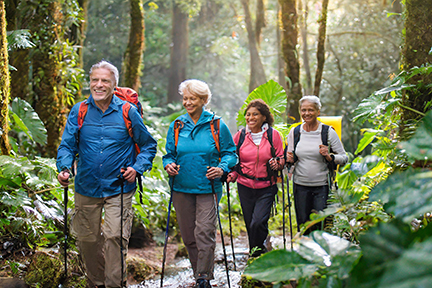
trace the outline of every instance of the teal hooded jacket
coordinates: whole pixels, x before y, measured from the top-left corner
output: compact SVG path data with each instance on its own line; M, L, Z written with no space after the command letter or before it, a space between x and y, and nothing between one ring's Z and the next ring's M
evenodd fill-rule
M208 166L222 168L225 172L229 172L231 168L237 164L238 158L236 154L236 148L231 134L227 126L219 116L215 116L215 119L220 119L220 130L219 134L220 144L220 154L218 151L213 137L211 131L210 123L214 114L204 109L196 125L187 113L178 117L185 125L180 131L177 149L175 148L174 131L174 121L170 125L167 136L166 147L167 154L163 157L163 166L172 163L180 164L179 174L175 176L173 190L177 192L197 194L203 194L212 193L211 182L206 176ZM222 190L222 184L219 178L214 180L215 186L215 190L220 198ZM172 177L169 182L172 184Z

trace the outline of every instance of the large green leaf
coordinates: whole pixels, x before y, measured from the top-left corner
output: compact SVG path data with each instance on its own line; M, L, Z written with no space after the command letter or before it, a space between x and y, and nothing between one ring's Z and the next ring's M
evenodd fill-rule
M311 237L303 237L299 242L300 246L298 251L294 252L283 250L275 250L262 256L250 264L245 270L245 274L251 276L255 279L273 282L280 282L287 281L291 279L309 279L317 272L324 274L328 277L317 280L323 285L340 283L340 280L346 278L353 265L358 259L360 255L360 249L348 241L338 237L322 231L316 231L311 234ZM330 287L338 287L336 286L327 286Z
M282 122L282 116L286 108L287 102L287 96L285 91L283 87L273 80L269 80L268 82L258 87L250 93L245 102L240 109L238 113L237 120L237 127L246 125L244 114L247 106L252 100L261 99L269 105L271 112L275 118L275 123Z
M430 287L432 266L432 259L430 255L432 251L432 240L429 235L432 235L432 224L425 229L411 234L410 226L396 220L390 223L384 224L380 224L376 227L371 229L360 237L360 241L363 253L362 257L351 273L351 283L346 287L371 288L379 287L386 288Z
M254 261L246 268L244 274L259 280L273 282L278 282L287 281L291 279L298 279L311 276L318 268L316 264L311 263L303 258L295 252L283 250L274 250L265 254Z
M376 130L368 129L369 130L364 130L366 131L363 135L362 139L361 139L355 152L354 153L354 154L358 154L364 150L375 138L376 135L380 132L381 132L380 130Z
M34 110L29 103L19 98L15 98L12 102L11 110L16 116L20 118L23 124L25 124L26 129L22 132L26 132L33 140L42 145L46 144L47 136L47 132L42 121L40 119L38 115ZM18 126L22 129L22 125Z
M392 213L397 217L401 217L404 222L408 223L412 221L414 217L432 211L432 171L424 171L417 169L411 169L401 172L396 172L389 176L387 180L377 185L370 193L370 201L381 201L385 204L384 207L386 211Z
M420 160L431 160L432 158L432 111L429 111L423 119L420 125L416 131L413 137L411 137L409 141L401 143L401 145L411 157Z
M375 115L382 109L383 109L382 102L384 98L384 95L373 94L367 98L362 100L358 106L353 112L355 116L354 115L353 121L360 121L360 123L363 123L370 118Z
M302 239L298 253L304 258L319 265L321 269L327 271L326 275L334 275L339 279L343 279L347 277L349 272L352 268L354 263L358 260L361 252L359 248L355 246L350 242L342 238L323 231L314 231L309 238Z

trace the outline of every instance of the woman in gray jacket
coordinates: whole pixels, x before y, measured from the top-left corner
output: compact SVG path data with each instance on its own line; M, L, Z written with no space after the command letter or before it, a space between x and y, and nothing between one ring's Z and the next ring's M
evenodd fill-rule
M286 159L287 163L295 164L295 168L293 173L294 199L298 230L300 231L300 225L310 220L309 216L313 212L322 211L327 205L330 184L328 175L329 171L328 165L344 165L348 160L345 150L335 130L331 128L328 131L327 139L328 145L323 145L322 140L322 132L327 130L324 124L317 119L320 114L321 106L320 99L316 96L305 96L300 99L300 112L303 122L298 130L299 140L295 146L295 129L292 128L288 136L288 143Z

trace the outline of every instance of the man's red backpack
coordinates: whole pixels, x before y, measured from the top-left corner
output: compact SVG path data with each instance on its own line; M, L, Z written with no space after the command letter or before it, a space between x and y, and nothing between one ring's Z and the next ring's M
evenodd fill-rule
M130 104L134 105L137 109L142 118L143 116L143 109L141 104L138 99L138 95L137 92L130 88L124 87L116 87L114 93L118 97L123 100L128 102L123 106L123 117L126 127L128 130L129 135L133 138L132 124L129 117ZM87 101L83 101L80 105L79 109L78 118L78 128L81 129L84 122L84 119L87 113L88 109L88 105ZM135 144L135 148L138 155L140 151L137 144Z
M138 93L131 88L123 87L115 87L114 95L118 97L122 100L127 101L122 107L122 112L124 121L129 134L133 138L132 124L129 115L129 111L131 107L131 104L135 106L143 119L143 109L141 104L138 99ZM88 109L88 105L87 101L83 101L80 105L78 115L78 127L80 131L84 122L84 119L87 113ZM140 192L140 201L143 205L142 196L142 184L140 175L137 175ZM135 143L136 154L138 155L140 152L139 146Z

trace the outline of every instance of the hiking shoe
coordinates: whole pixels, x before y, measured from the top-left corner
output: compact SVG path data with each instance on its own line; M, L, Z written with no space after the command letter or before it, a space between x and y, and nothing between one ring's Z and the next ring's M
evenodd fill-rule
M210 280L204 279L198 279L196 282L195 288L210 288L212 287L209 281Z

